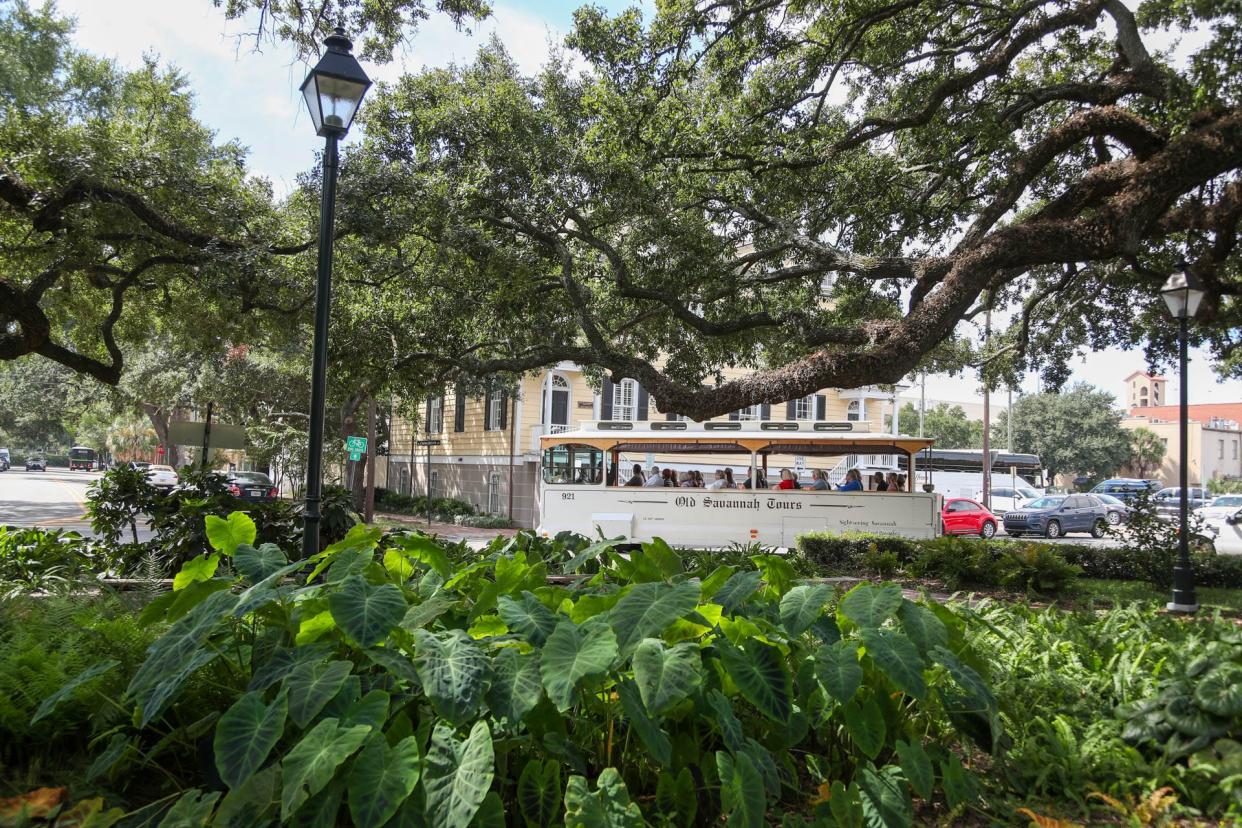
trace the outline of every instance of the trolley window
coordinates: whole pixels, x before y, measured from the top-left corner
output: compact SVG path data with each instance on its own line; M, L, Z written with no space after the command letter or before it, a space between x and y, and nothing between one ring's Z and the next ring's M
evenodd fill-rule
M543 481L548 484L567 485L598 485L602 480L604 452L600 449L585 445L568 444L555 446L544 451L543 455L542 470Z

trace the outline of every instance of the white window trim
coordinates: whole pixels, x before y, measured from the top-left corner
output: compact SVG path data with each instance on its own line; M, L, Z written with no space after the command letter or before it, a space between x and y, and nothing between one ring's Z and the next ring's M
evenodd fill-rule
M428 405L426 429L428 434L437 434L442 433L443 429L444 399L442 396L434 396L429 398Z
M738 420L743 421L760 421L762 418L762 405L752 405L738 411Z
M866 421L866 408L865 399L859 398L848 402L846 410L846 417L847 421L858 422L862 422ZM856 415L851 412L857 405L857 411Z
M505 400L505 396L501 391L493 391L487 416L486 430L497 430L501 421L501 416Z

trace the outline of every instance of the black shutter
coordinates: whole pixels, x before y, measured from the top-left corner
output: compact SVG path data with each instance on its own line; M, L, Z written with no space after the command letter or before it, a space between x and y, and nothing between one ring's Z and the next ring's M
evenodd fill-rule
M493 392L490 382L484 395L484 430L493 430L495 426L491 419Z
M637 410L637 421L647 421L649 414L649 393L639 385L638 391Z
M425 406L424 431L431 434L431 424L433 409L433 397L429 395L426 399Z
M771 418L771 405L766 403L761 405L760 419L763 421L769 421Z
M786 403L786 410L785 419L791 421L797 419L796 413L796 402L792 400Z
M610 379L605 379L601 388L601 420L612 420L614 391L616 384Z
M444 419L446 404L446 396L443 391L437 399L439 427L438 425L437 433L442 433L444 430Z
M826 415L826 395L818 394L815 397L815 418L818 420L824 420Z
M674 421L677 419L677 415L672 413L666 413L666 421Z
M455 390L455 413L454 430L457 432L464 432L465 428L465 408L466 398L463 387L459 384Z
M509 393L505 390L500 391L500 416L498 428L502 431L507 430L509 399Z
M729 413L729 420L736 421L740 419L740 411L734 411Z

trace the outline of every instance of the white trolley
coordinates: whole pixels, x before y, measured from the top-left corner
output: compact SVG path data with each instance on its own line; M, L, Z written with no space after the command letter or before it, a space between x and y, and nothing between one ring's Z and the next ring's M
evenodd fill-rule
M868 432L864 423L812 421L711 421L704 423L677 421L592 421L575 430L541 437L542 460L539 490L539 532L551 535L567 530L593 537L624 538L632 542L648 542L657 536L676 546L711 548L753 542L778 547L794 547L797 536L814 531L881 533L919 539L940 535L942 496L933 492L916 491L918 453L932 444L932 439ZM698 467L710 481L716 468L725 466L749 473L745 480L755 480L759 470L770 483L779 481L779 468L802 468L810 457L818 460L857 454L901 456L908 470L905 491L879 492L868 491L674 488L626 486L633 466Z

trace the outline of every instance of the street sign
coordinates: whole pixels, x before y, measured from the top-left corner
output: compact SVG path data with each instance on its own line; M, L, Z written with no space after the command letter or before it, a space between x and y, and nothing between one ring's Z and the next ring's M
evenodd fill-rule
M349 452L354 453L362 453L366 451L367 447L367 438L360 436L348 436L346 439L346 447Z
M796 471L801 472L805 471L806 467L806 457L802 455L794 455L794 466Z
M212 421L209 439L209 453L217 449L243 449L247 446L245 429L241 426L226 424ZM193 421L170 421L168 433L168 442L172 444L202 447L205 423Z
M359 452L350 452L349 457L350 461L357 461L362 458L362 454Z
M421 439L416 441L416 445L425 447L436 446L441 445L441 439Z

